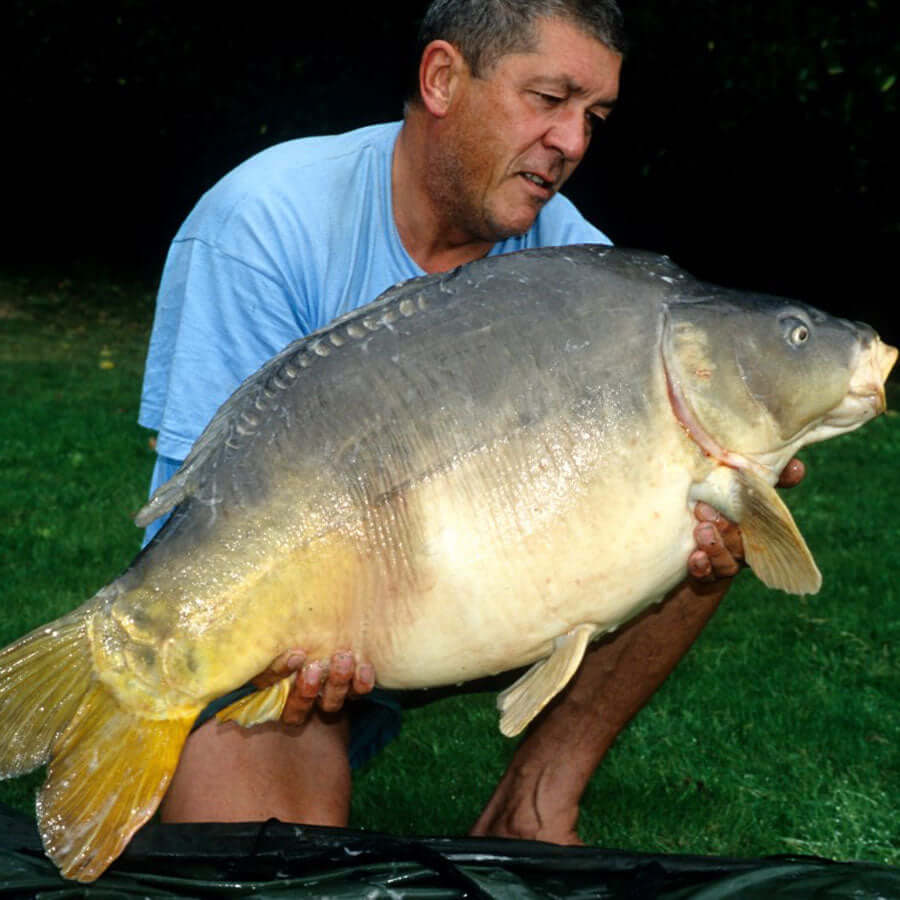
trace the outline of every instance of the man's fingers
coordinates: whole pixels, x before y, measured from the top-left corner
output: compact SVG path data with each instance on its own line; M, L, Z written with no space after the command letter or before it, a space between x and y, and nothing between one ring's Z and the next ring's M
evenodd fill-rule
M284 723L290 725L300 725L306 720L317 699L324 674L324 670L321 662L315 661L305 665L298 672L293 686L283 709L281 718Z
M275 659L267 669L251 680L256 687L261 689L271 685L301 668L306 659L306 651L293 649L285 652Z
M280 655L264 672L251 680L257 688L263 689L296 672L296 678L285 703L281 719L286 725L302 725L317 704L323 712L331 713L339 711L347 699L363 696L373 689L375 682L374 667L369 663L357 663L352 651L337 651L327 663L317 660L307 661L307 653L301 649L292 649Z
M713 522L703 521L694 529L694 535L697 546L689 558L688 565L690 573L701 580L732 577L739 571L741 555L733 552L735 542L733 536L732 547L728 544L723 535ZM736 543L740 543L739 533L734 529L737 534Z
M787 463L780 476L776 486L784 488L789 488L794 486L800 482L805 476L806 472L806 468L803 462L797 458L793 458Z
M349 652L338 652L333 655L328 670L327 676L321 689L319 703L322 710L326 712L335 712L342 708L352 683L355 668L353 654Z
M688 571L691 577L703 581L714 581L715 577L712 570L712 565L708 556L704 551L696 550L690 554L688 561Z
M351 696L356 697L362 696L369 693L374 688L375 680L375 676L374 667L368 663L364 663L357 666L354 676L351 691Z
M282 712L281 719L284 724L291 725L300 725L304 723L308 717L312 709L315 702L315 698L306 698L294 688L289 695Z
M695 516L700 523L695 529L694 535L698 550L707 550L701 542L708 533L704 531L701 535L699 529L707 525L711 525L715 533L712 538L720 538L720 545L710 544L717 556L712 560L714 572L717 572L716 562L726 560L721 554L721 545L734 560L739 561L743 560L743 546L740 531L737 525L726 518L714 508L703 502L698 502L695 506ZM730 572L720 574L734 574Z
M315 700L319 694L326 671L321 662L317 661L313 661L303 667L298 676L295 686L295 690L298 691L303 698L311 700Z
M688 572L695 579L706 582L714 581L719 578L730 578L739 571L744 555L740 528L708 504L699 501L695 505L694 514L699 524L695 527L694 534L696 548L688 558ZM798 458L792 458L784 468L778 482L778 487L793 487L805 477L806 471L804 464Z
M354 699L369 693L373 689L375 682L374 667L369 663L357 663L351 651L336 653L332 658L327 678L320 694L320 707L327 712L334 712L341 708L347 699Z
M304 664L305 654L296 652L291 656L283 655L263 675L267 676L277 670L282 671L286 675L298 669L297 676L282 713L282 720L285 724L294 725L302 724L316 705L325 713L338 712L344 705L346 700L367 694L373 689L375 681L374 667L368 663L357 663L352 651L339 651L325 664L320 661L314 661Z

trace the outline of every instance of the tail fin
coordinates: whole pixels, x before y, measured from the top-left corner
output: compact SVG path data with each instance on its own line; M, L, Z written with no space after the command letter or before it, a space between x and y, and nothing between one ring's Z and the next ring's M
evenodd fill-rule
M195 717L157 720L140 718L120 704L99 680L92 685L72 721L57 741L48 770L48 777L38 797L38 822L45 849L65 877L92 882L116 859L136 831L154 814L174 772Z
M80 610L34 631L0 651L0 778L6 778L26 773L48 761L54 740L72 718L89 684L92 666L84 615Z
M122 851L136 830L153 815L171 778L195 717L160 720L144 719L121 704L94 673L84 610L77 611L35 631L0 651L0 779L23 774L49 762L47 778L38 797L38 824L46 850L65 876L86 882L96 879Z

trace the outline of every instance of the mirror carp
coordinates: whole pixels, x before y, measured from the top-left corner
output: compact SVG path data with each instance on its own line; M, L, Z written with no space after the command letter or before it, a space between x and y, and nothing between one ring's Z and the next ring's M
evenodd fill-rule
M0 651L0 776L11 777L48 764L36 808L45 849L67 877L90 882L102 873L159 805L196 716L210 701L245 683L290 647L304 647L311 661L345 648L373 664L380 687L415 688L452 684L529 665L527 673L497 698L503 734L516 735L573 676L590 641L618 628L683 581L693 542L693 505L703 499L741 526L748 564L766 585L797 594L817 591L822 577L791 515L773 488L782 467L802 446L855 429L885 409L884 382L897 356L868 326L836 318L799 302L729 290L697 281L666 258L643 252L584 245L488 257L445 274L406 281L326 328L292 343L242 384L216 414L181 467L135 517L140 526L171 510L169 522L122 574L82 606ZM219 715L248 725L278 718L291 685L284 680L239 701Z

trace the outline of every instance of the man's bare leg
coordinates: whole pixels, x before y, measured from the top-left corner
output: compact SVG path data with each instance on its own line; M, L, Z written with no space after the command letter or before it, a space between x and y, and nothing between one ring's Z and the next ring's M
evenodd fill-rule
M276 722L247 729L232 723L207 722L190 736L182 754L173 780L160 808L161 819L165 822L236 821L262 821L274 817L284 821L319 825L346 826L349 816L351 777L347 753L349 726L346 713L323 715L315 710L305 725L298 727Z
M345 826L349 817L351 778L348 756L349 720L342 708L347 696L360 696L372 690L375 675L370 664L357 664L349 650L336 653L326 668L316 661L308 663L301 649L283 654L256 682L262 688L296 671L297 679L281 721L247 729L235 724L210 720L191 734L182 753L172 782L159 810L163 822L234 821L259 821L271 818L307 824Z
M470 834L523 838L566 844L581 843L576 831L580 799L593 773L616 738L676 666L715 611L730 582L718 582L709 586L684 584L661 605L650 610L612 636L590 649L574 679L534 722L517 749L508 768Z

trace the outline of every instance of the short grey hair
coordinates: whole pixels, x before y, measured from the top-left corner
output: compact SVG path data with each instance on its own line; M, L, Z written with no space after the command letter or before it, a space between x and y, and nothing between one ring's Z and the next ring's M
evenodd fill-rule
M419 32L415 58L417 68L426 45L435 40L445 40L457 47L474 75L480 77L491 70L504 55L514 52L526 52L536 47L537 37L536 23L542 19L563 19L621 55L625 55L627 43L622 14L615 0L433 0L426 11ZM417 76L410 90L410 99L416 100L419 95Z

